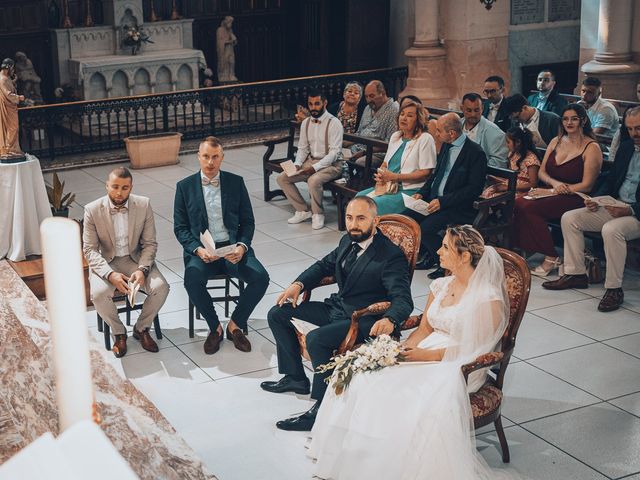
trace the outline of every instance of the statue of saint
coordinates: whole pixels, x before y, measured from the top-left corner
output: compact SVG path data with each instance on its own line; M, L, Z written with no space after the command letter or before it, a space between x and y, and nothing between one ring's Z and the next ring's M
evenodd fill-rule
M15 63L12 59L8 58L3 60L0 66L0 157L22 156L22 151L19 144L19 135L18 104L26 98L22 95L18 95L15 84Z
M222 21L216 32L217 52L217 64L218 70L217 74L219 83L232 82L239 81L235 75L235 55L234 48L237 43L237 39L232 30L233 17L227 15Z
M43 102L41 91L41 79L36 72L32 63L25 53L19 51L15 53L15 67L17 75L18 89L32 104L42 104Z

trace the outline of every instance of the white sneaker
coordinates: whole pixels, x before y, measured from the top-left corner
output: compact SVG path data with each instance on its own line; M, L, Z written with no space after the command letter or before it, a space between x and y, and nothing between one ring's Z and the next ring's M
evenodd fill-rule
M308 220L312 218L312 213L308 211L296 211L293 217L292 217L287 220L289 224L296 224L301 223Z
M325 216L321 214L313 214L312 217L312 229L317 230L322 229L324 226Z

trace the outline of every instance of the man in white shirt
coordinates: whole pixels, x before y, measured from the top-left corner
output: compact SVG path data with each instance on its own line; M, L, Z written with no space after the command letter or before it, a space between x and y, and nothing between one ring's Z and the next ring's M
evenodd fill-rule
M485 94L487 100L483 100L483 110L482 115L488 120L497 125L505 133L511 126L511 120L505 112L504 105L504 101L505 83L502 77L495 75L486 78L485 80L483 93Z
M558 130L560 122L560 117L552 112L539 110L529 105L528 101L522 94L516 94L508 97L504 100L506 112L510 115L513 121L522 128L528 129L533 135L534 144L539 148L546 148L550 141L558 135Z
M619 128L619 116L617 111L613 104L602 98L601 82L598 78L592 77L587 77L582 81L581 92L581 102L587 109L587 114L590 120L594 133L607 136L613 137Z
M320 229L324 227L324 212L322 201L324 184L337 178L341 175L342 157L343 126L338 119L326 111L327 101L325 95L318 90L310 89L308 93L308 107L311 115L302 122L299 142L295 163L298 173L289 177L284 171L277 178L277 182L296 211L294 216L287 220L289 224L297 224L312 219L312 229ZM307 181L311 204L311 212L295 184L303 181Z
M111 172L106 183L107 195L90 203L85 207L83 233L83 249L90 271L90 287L91 297L97 312L109 326L114 337L113 352L118 359L126 354L126 329L120 320L113 299L115 292L129 294L129 283L138 283L147 295L133 331L134 338L140 341L146 351L157 352L159 347L149 334L149 328L164 303L169 292L169 286L155 264L157 248L155 225L153 212L148 198L131 194L132 186L132 175L126 167L118 167Z
M463 96L461 108L464 116L462 123L463 127L463 131L469 139L480 145L487 157L488 165L503 168L508 168L508 163L507 159L508 153L506 142L506 135L499 127L482 116L483 107L480 95L476 93L468 93Z

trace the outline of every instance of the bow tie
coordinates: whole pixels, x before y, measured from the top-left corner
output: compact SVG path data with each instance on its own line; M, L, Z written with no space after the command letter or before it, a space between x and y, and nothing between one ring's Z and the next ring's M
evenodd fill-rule
M110 207L110 214L113 215L120 213L127 213L128 211L128 207L123 205L119 206Z
M636 152L640 152L640 145L634 145L634 151Z
M311 118L311 120L312 122L318 124L322 122L318 119Z
M218 187L219 185L219 179L215 178L217 179L210 180L209 178L205 177L201 177L201 182L203 186L210 185L211 185L214 187Z
M492 104L494 103L490 104L490 110L496 110L496 111L498 110L500 105L498 104Z

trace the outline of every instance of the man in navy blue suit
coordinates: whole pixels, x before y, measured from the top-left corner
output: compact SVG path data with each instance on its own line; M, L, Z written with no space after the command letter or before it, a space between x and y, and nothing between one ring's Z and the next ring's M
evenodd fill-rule
M184 249L184 261L185 265L184 284L191 301L207 322L210 332L204 344L205 354L215 354L219 349L224 334L206 286L208 281L215 275L223 273L238 278L247 284L226 328L227 339L231 339L237 349L247 352L251 350L251 344L245 335L248 318L264 294L269 283L268 273L256 258L251 245L255 227L254 217L248 193L242 177L219 169L224 157L223 147L217 137L209 136L200 143L198 154L201 171L182 180L177 185L174 208L174 233ZM200 234L209 229L217 248L235 244L234 251L221 258L207 252L200 240Z

